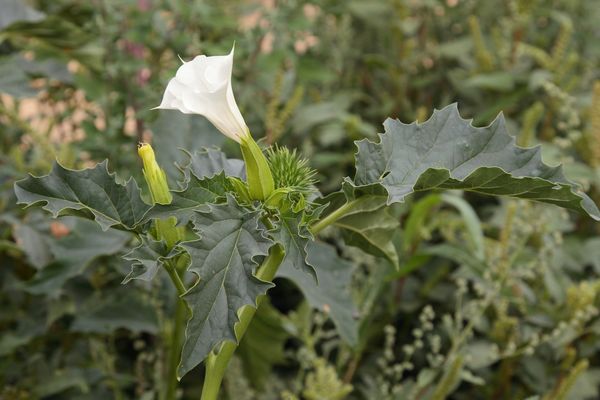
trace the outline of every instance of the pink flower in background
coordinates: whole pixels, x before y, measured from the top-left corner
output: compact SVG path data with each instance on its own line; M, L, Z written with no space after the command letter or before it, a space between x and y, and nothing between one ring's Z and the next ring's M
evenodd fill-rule
M141 44L127 40L123 40L122 43L124 51L128 54L132 56L137 59L142 59L144 58L145 50L145 46Z
M152 4L151 0L138 0L137 3L138 9L141 11L146 12L151 10Z
M151 72L149 68L141 68L137 73L136 77L136 81L138 85L142 86L146 85L149 80L151 76Z

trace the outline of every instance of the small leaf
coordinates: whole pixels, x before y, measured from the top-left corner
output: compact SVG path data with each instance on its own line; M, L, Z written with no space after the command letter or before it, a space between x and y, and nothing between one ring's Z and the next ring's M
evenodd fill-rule
M499 72L484 74L479 74L469 78L464 81L463 84L465 88L473 88L483 90L489 90L501 92L508 92L513 91L516 83L515 75L511 72L506 72Z
M122 284L126 284L133 279L137 279L145 281L151 281L165 261L171 259L182 252L176 248L169 250L164 241L157 241L149 236L142 237L142 238L142 243L131 251L123 256L124 260L132 261L131 272L123 279Z
M256 298L265 293L273 284L261 281L253 275L258 259L266 255L273 242L265 236L267 231L260 221L260 212L247 209L239 205L232 197L228 196L226 204L209 205L207 212L196 212L192 219L201 239L190 242L186 242L181 245L189 253L191 260L189 269L201 279L183 296L193 312L186 329L186 339L183 347L179 375L183 376L206 358L210 351L225 340L237 341L234 330L235 324L239 321L238 312L245 305L256 307Z
M83 370L80 368L67 368L65 369L58 369L51 371L46 375L32 388L32 395L36 398L47 398L52 396L61 397L60 394L70 389L71 394L76 393L86 393L90 391L89 385Z
M391 214L390 208L386 206L387 195L378 194L364 194L355 199L354 186L345 184L342 191L331 194L318 201L328 203L325 207L329 212L344 207L344 212L333 224L343 229L343 236L346 244L358 247L370 254L380 257L385 257L398 269L399 261L397 251L392 241L394 233L400 225L398 219Z
M317 285L309 275L288 265L283 265L279 270L277 276L288 279L294 283L302 292L308 302L312 307L328 313L336 326L342 339L352 346L358 343L358 326L355 317L355 306L350 294L350 287L353 268L352 264L340 258L333 247L323 243L310 241L308 245L308 262L315 267L319 284Z
M473 256L471 252L463 247L448 243L444 243L424 248L421 252L421 254L428 255L434 255L452 260L453 261L460 265L464 265L470 268L471 270L482 274L488 267L485 262Z
M528 199L557 205L568 209L586 213L596 220L600 220L600 211L590 198L564 177L561 167L550 167L541 161L540 147L522 148L515 145L515 139L507 134L504 119L501 115L489 126L477 129L461 117L455 104L440 110L436 110L431 118L423 124L404 124L397 120L388 119L384 124L385 133L380 135L380 143L375 143L365 140L357 142L359 150L356 155L356 175L354 181L346 180L358 192L374 193L384 189L388 196L388 203L401 202L408 195L414 192L435 189L460 189L492 195L501 195Z
M4 357L5 356L13 354L16 349L28 343L35 336L33 333L25 332L20 332L19 334L15 334L11 332L5 331L0 338L0 356Z
M285 255L280 268L284 266L289 266L302 271L310 275L317 283L317 276L314 268L307 260L307 253L306 248L309 242L313 239L308 227L303 222L303 213L294 213L290 211L281 215L275 229L272 233L274 240L282 245L285 251Z
M442 199L444 202L453 206L459 211L465 224L466 229L469 234L469 243L471 246L476 257L481 260L485 260L485 250L483 229L480 221L475 211L467 201L457 196L456 196L447 193L442 195Z
M109 294L102 293L89 299L81 308L76 317L71 327L71 331L91 333L110 334L115 330L120 328L124 328L134 332L142 332L157 333L159 329L158 318L153 304L143 295L138 292L122 288Z
M435 215L435 210L442 202L442 196L437 193L431 193L418 200L411 205L410 212L404 224L404 229L402 235L402 245L404 253L412 254L423 240L423 228L431 215Z
M52 213L55 218L60 214L70 213L79 215L83 214L90 218L94 218L104 231L111 227L117 227L129 230L134 230L151 207L142 201L139 188L132 178L123 185L116 182L114 175L109 173L106 160L92 168L81 170L73 170L67 169L55 162L49 175L41 177L30 176L15 183L15 191L19 204L25 204L29 206L41 202L45 203L43 208Z
M370 254L381 257L386 257L397 269L399 266L399 261L397 252L395 247L391 240L395 232L400 225L398 219L390 213L389 207L385 207L385 197L381 196L369 196L360 197L359 201L352 203L352 208L345 213L343 217L337 220L334 224L344 229L344 239L347 244L358 247Z
M11 223L13 228L12 234L17 245L21 248L30 264L37 269L41 269L52 261L52 256L49 245L51 238L48 234L49 226L47 214L39 212L32 212L28 214L26 219L22 221L9 215L0 217L0 221L5 221Z
M192 174L186 184L186 188L180 191L171 191L173 201L169 204L156 204L148 211L143 220L148 221L152 219L160 219L175 216L178 221L178 225L185 225L190 219L194 212L202 209L208 203L212 203L232 189L227 178L223 172L221 172L211 177L205 177L201 179Z
M2 14L0 14L0 29L3 29L13 23L25 21L34 22L44 19L44 14L33 8L21 0L2 0Z

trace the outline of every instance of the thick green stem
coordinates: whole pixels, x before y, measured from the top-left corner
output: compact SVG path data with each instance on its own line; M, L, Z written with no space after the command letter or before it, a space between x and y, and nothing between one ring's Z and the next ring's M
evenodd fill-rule
M178 293L178 297L182 296L187 290L181 278L176 269L174 264L170 263L166 263L165 268L169 275L173 283L176 288Z
M350 211L355 204L359 200L353 200L346 203L313 225L312 225L310 229L313 235L315 235L344 216L348 211Z
M166 395L166 400L175 400L178 381L178 367L182 348L184 328L187 315L187 307L184 301L178 297L176 307L173 323L173 328L171 332L171 340L169 352L168 379Z
M171 340L169 352L167 386L165 400L175 400L178 381L178 368L183 340L184 327L188 314L188 310L187 306L181 297L187 290L173 262L166 262L165 268L177 290L177 296L175 314L171 331Z
M223 343L217 354L211 353L206 360L205 364L206 370L201 400L216 400L226 368L237 347L236 343L228 341ZM258 269L256 273L256 277L264 281L272 281L285 254L281 246L277 245L272 248L270 253L263 263ZM256 312L256 308L248 306L244 306L239 315L240 321L235 325L235 330L238 341L240 342L246 331ZM262 296L257 299L257 307L260 305L265 296Z

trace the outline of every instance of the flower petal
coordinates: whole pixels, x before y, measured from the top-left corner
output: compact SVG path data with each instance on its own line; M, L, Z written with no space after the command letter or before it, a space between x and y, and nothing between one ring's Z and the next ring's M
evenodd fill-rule
M213 123L221 132L235 141L240 142L242 137L248 135L249 131L234 98L231 82L234 49L228 55L207 57L203 55L195 57L192 61L186 62L179 67L174 78L169 81L159 108L166 109L176 109L184 113L193 113L203 115Z

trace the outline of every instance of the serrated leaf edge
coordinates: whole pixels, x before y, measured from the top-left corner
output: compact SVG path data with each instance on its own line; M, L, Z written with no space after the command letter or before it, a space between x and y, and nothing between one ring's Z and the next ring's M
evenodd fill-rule
M19 194L27 191L18 184L26 181L31 178L36 179L42 179L48 177L58 168L72 172L77 172L96 169L103 166L108 176L114 180L115 184L122 186L127 188L131 183L140 194L141 190L134 178L131 177L123 183L119 183L116 178L118 177L116 172L111 173L108 168L108 159L106 159L92 167L77 170L65 167L57 160L55 160L51 169L50 173L40 176L36 176L30 173L24 178L19 180L14 183L14 190L17 197L17 205L23 204L27 208L44 203L41 208L53 215L53 218L57 218L60 214L66 210L73 210L78 211L83 210L87 210L94 216L93 220L105 231L114 226L120 225L129 230L134 230L142 221L138 221L135 225L131 227L123 225L121 221L114 220L113 218L107 216L103 213L91 209L85 205L78 201L79 208L69 207L64 207L56 211L49 207L49 201L41 199L30 203L26 201L21 201ZM107 226L101 223L97 219L98 215L102 216L108 221L113 221L113 224ZM143 200L140 195L140 199L146 204Z
M548 165L543 162L541 158L541 145L529 147L522 147L517 145L515 137L504 133L511 138L509 144L516 148L526 150L533 150L532 158L536 156L540 156L540 163L544 166L551 169L554 174L559 174L564 180L564 182L554 182L543 178L532 176L516 176L500 167L495 166L489 167L482 166L477 168L462 179L452 176L452 170L445 168L427 168L421 175L430 170L448 171L448 177L462 182L468 179L481 168L496 169L508 175L517 180L528 179L538 180L542 182L548 182L552 184L570 189L571 192L580 199L580 204L581 209L586 211L590 217L597 221L600 221L600 211L596 205L590 200L590 206L586 205L586 196L581 193L579 184L570 180L564 176L562 164L554 167ZM472 125L473 119L466 119L461 116L458 107L458 103L453 103L441 109L435 108L431 116L425 121L421 123L417 121L407 124L397 119L387 118L383 124L386 129L390 122L398 123L404 126L421 126L431 121L436 114L447 109L453 109L460 120L466 123L472 128L477 131L491 128L496 124L504 124L504 115L501 111L492 122L486 126L482 127L476 127ZM381 181L388 171L387 167L379 181L365 185L356 185L353 180L348 177L344 178L344 182L351 184L355 188L364 188L372 186L381 186L388 195L387 206L397 202L403 202L405 199L393 201L388 191ZM381 145L383 136L389 134L387 131L382 133L377 134L379 140L377 142L366 138L354 142L357 147L355 154L355 163L360 152L360 144L365 143L376 145ZM413 192L416 192L415 185L412 185Z

